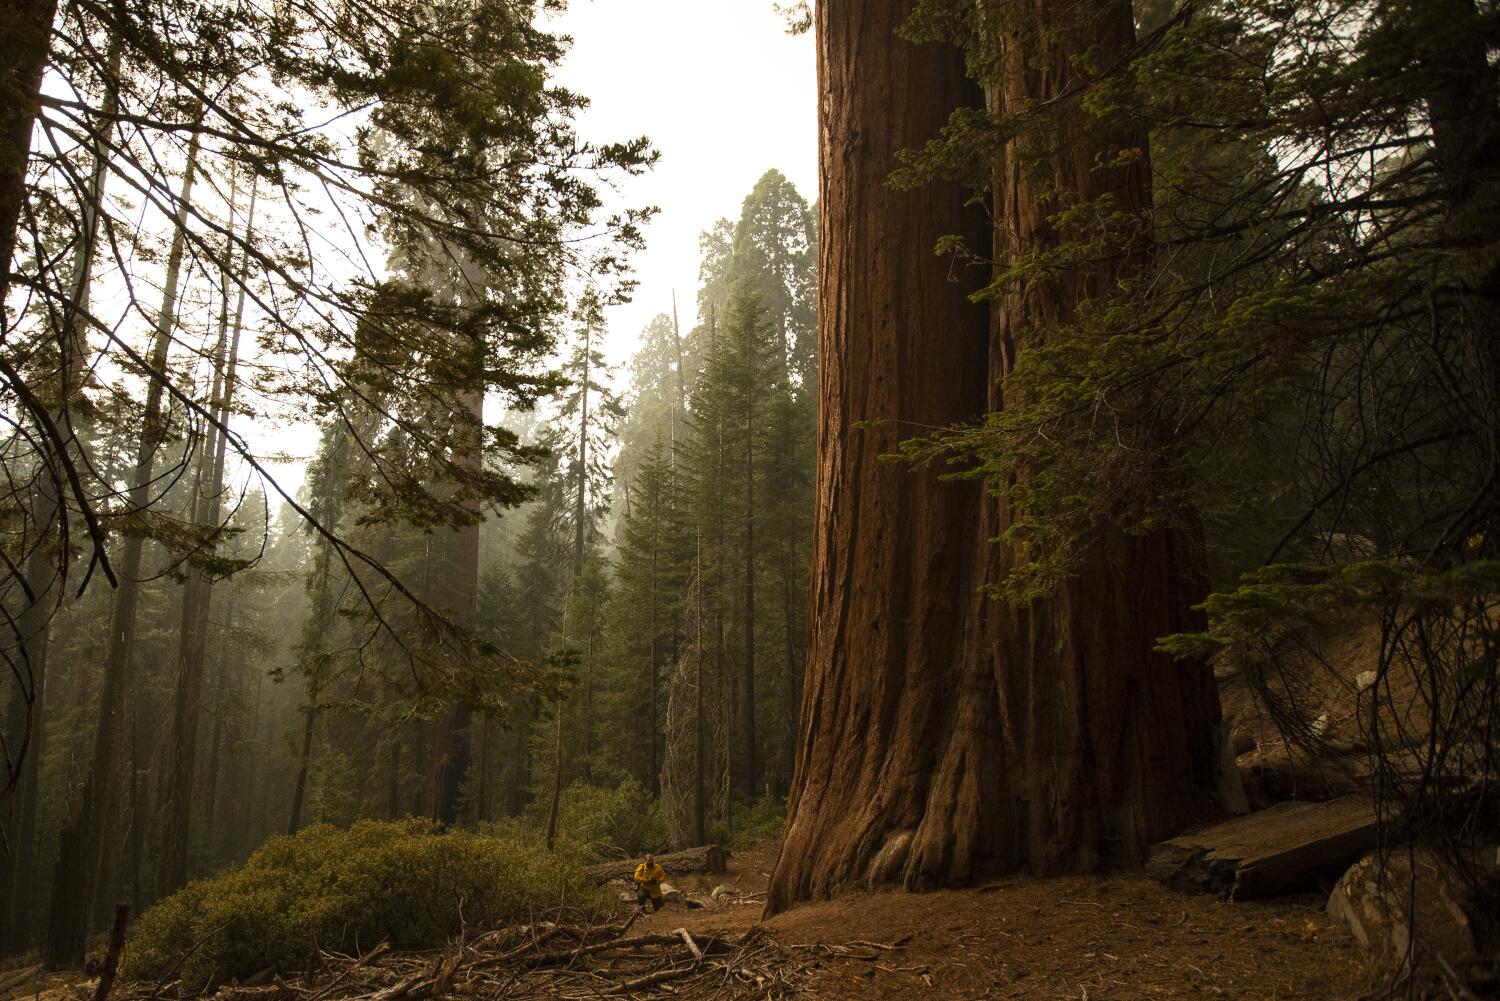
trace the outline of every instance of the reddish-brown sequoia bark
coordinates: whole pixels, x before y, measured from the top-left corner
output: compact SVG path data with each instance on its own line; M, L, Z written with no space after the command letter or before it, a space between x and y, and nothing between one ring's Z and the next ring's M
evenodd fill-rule
M982 247L985 223L963 207L963 192L936 186L901 194L884 185L898 151L933 137L954 107L981 99L964 77L961 53L939 46L913 46L892 35L911 8L910 0L823 0L817 11L821 107L821 398L810 639L799 751L785 843L770 890L768 912L854 886L893 882L910 889L962 883L1018 867L1047 872L1089 868L1107 859L1141 859L1150 842L1208 806L1218 709L1211 677L1201 665L1180 666L1150 652L1155 637L1183 626L1201 584L1190 548L1168 533L1138 539L1104 531L1081 576L1051 599L1016 609L977 595L980 584L997 579L1010 555L990 542L1007 516L972 484L939 482L934 471L910 471L877 461L897 438L1001 407L998 388L1023 325L1065 319L1082 291L1110 274L1078 275L997 304L994 320L966 301L963 275L928 251L941 233L964 233ZM1054 95L1070 81L1068 56L1089 45L1129 42L1128 3L1124 21L1090 21L1085 30L1060 32L1047 51L1012 52L1001 100ZM1049 180L1088 194L1105 182L1131 205L1147 197L1145 165L1122 176L1089 170L1100 147L1082 134ZM1006 240L1048 241L1034 181L1003 170L996 225ZM1059 0L1030 0L1032 14L1048 21ZM855 425L873 417L908 422L870 432Z
M771 888L769 911L864 880L902 881L930 801L941 811L930 787L954 725L988 745L973 760L972 785L999 788L1000 742L992 686L968 699L961 690L972 675L965 631L976 581L981 491L974 484L940 484L932 471L911 471L879 461L898 439L926 428L973 420L984 411L988 332L985 311L966 300L976 284L930 250L942 234L961 233L983 246L986 225L956 185L897 192L886 185L898 152L934 137L952 108L982 100L955 49L907 44L893 35L912 5L906 0L825 0L817 5L820 105L820 399L809 650L802 707L802 738L795 771L786 840ZM991 825L946 814L941 819L955 836ZM857 422L878 418L899 422L876 430L856 429ZM967 859L983 849L966 842L953 847Z
M992 627L1013 787L1021 791L1016 861L1041 871L1080 870L1110 861L1143 862L1151 843L1213 810L1220 703L1206 664L1177 662L1152 650L1159 636L1203 627L1193 608L1207 591L1197 533L1162 530L1141 537L1102 525L1078 573L1050 599L1021 608L997 603ZM1013 141L995 176L996 258L1045 249L1058 240L1047 218L1068 204L1111 196L1114 209L1137 214L1151 203L1147 136L1126 126L1094 122L1078 107L1079 67L1086 52L1097 66L1108 67L1135 43L1131 0L1076 5L1066 0L1025 0L1010 9L1012 30L997 40L1002 78L994 96L1004 113L1053 102L1061 107L1061 129L1041 150ZM1023 342L1045 342L1073 320L1078 302L1104 295L1112 284L1142 263L1138 254L1123 254L1051 281L1030 282L998 301L990 362L994 382L989 409L1004 407L998 388ZM984 535L992 537L1007 528L1008 512L988 509ZM995 549L1003 567L1015 554ZM1046 166L1024 168L1030 158Z

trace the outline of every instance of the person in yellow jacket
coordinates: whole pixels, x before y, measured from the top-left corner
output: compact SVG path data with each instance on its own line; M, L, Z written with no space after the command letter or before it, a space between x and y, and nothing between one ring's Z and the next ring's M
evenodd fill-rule
M659 910L664 904L661 885L667 878L665 870L656 862L653 854L648 853L644 857L643 862L636 867L633 878L637 888L637 899L638 907L643 910L649 904L653 911Z

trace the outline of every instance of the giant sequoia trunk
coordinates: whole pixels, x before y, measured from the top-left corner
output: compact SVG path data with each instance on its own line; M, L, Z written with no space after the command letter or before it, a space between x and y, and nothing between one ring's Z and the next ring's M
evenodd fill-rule
M1109 276L1082 274L999 305L994 320L968 301L961 266L930 253L939 236L955 232L984 247L987 226L959 189L935 185L905 194L885 185L899 150L931 139L954 108L982 101L954 48L910 45L893 36L913 5L907 0L826 0L816 9L821 100L820 403L810 634L799 746L785 844L771 885L768 912L852 886L893 882L910 889L957 884L1020 867L1045 872L1085 869L1108 857L1142 858L1150 841L1205 805L1218 712L1210 675L1200 665L1180 667L1151 652L1154 638L1182 623L1199 578L1178 540L1165 534L1137 540L1106 532L1080 578L1046 601L1015 610L977 594L1001 573L1010 554L990 542L1008 516L973 483L941 483L935 470L906 470L877 459L911 430L970 420L1001 405L998 380L1006 373L1020 326L1065 318L1087 284ZM1048 49L1009 53L1003 100L1053 97L1070 83L1070 55L1129 43L1129 3L1115 3L1123 15L1053 36ZM1046 239L1035 185L1013 172L1002 178L996 228L1023 242ZM1088 190L1094 150L1080 131L1075 156L1058 166L1056 180ZM1144 168L1115 183L1134 205L1146 196ZM1061 0L1029 0L1028 16L1050 21ZM892 423L867 431L858 422L879 418Z
M1153 650L1159 636L1204 628L1193 608L1207 592L1200 533L1166 529L1139 536L1101 523L1077 573L1048 599L1020 607L998 603L991 632L1016 812L1013 860L1044 872L1088 868L1106 862L1143 862L1151 843L1214 810L1220 706L1211 673L1202 662L1179 662ZM1048 218L1071 204L1107 199L1111 210L1138 215L1151 203L1148 137L1128 123L1094 120L1081 108L1081 65L1111 66L1135 43L1131 0L1081 5L1062 0L1026 0L1010 7L1008 28L997 41L1001 79L992 94L1002 115L1048 105L1057 108L1058 127L1044 139L1012 141L995 174L995 257L1003 268L1011 257L1045 253L1060 240ZM1119 279L1140 270L1147 248L1124 248L1060 277L1017 285L996 303L990 410L1005 406L998 389L1026 345L1044 345L1075 320L1079 302L1104 296ZM1014 514L991 505L982 531L987 538L1005 531ZM991 578L1022 561L1014 550L996 549Z

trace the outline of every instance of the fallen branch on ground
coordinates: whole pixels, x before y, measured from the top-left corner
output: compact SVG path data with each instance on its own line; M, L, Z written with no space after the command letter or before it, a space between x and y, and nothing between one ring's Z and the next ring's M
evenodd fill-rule
M492 932L436 950L403 954L381 945L359 957L323 953L309 970L259 985L224 985L211 992L212 1001L433 1001L438 998L503 997L510 1001L580 1001L670 993L678 997L734 1001L786 997L805 966L756 926L738 936L712 935L680 928L668 933L627 936L636 916L617 924L580 924L544 921ZM146 1001L152 995L148 985L119 985L114 1001Z

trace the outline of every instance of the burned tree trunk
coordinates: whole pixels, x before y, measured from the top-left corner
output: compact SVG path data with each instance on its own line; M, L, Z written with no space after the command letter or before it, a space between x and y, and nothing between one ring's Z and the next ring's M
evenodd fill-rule
M1217 703L1210 675L1201 665L1180 666L1151 651L1156 637L1183 627L1199 581L1191 546L1167 532L1140 538L1102 529L1079 577L1048 599L1015 609L980 594L1019 557L991 542L1012 515L971 482L940 482L937 470L895 468L878 460L912 430L966 422L1003 406L1000 390L1023 327L1030 338L1067 319L1080 296L1111 274L1077 274L999 302L992 318L966 298L974 287L958 263L931 255L939 236L959 233L978 248L992 239L962 189L936 184L908 193L886 186L898 152L935 136L952 110L982 102L957 49L909 44L894 36L911 3L828 0L817 8L821 101L820 407L810 633L799 747L785 845L769 890L768 913L851 886L892 883L911 889L957 884L1019 868L1048 872L1087 869L1108 857L1143 858L1151 843L1203 806L1211 782ZM1049 101L1074 82L1075 57L1094 47L1098 60L1131 39L1128 3L1069 17L1061 0L1033 0L1020 15L1049 26L1020 51L1001 51L1005 73L995 99ZM1008 241L1046 240L1043 184L1014 169L1001 169L996 228ZM1089 198L1098 183L1114 184L1128 207L1142 205L1147 194L1145 165L1099 182L1086 172L1101 147L1080 126L1072 155L1049 181Z

